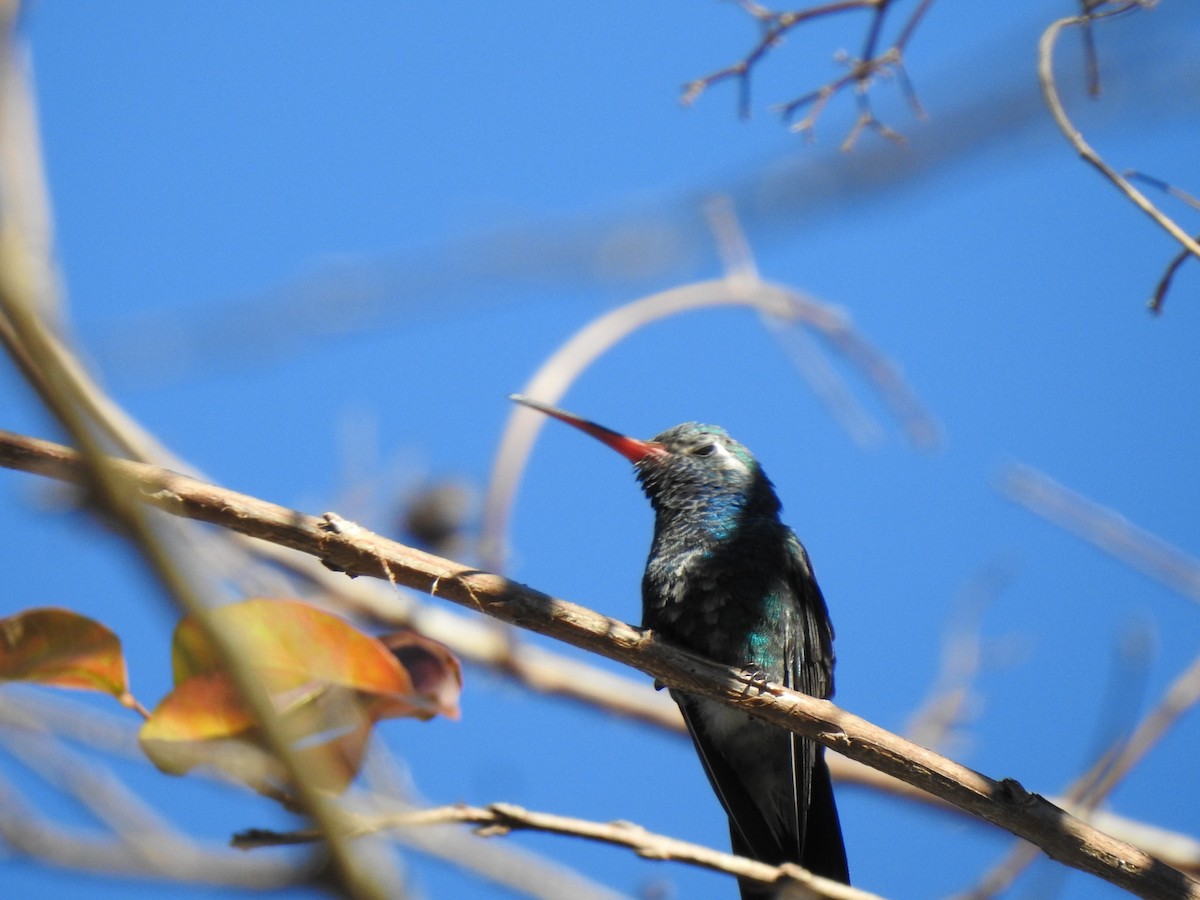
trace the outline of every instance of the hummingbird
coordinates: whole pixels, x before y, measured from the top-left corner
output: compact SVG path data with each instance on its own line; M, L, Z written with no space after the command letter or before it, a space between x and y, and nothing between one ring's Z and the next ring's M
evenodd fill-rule
M780 520L781 503L772 484L751 452L718 426L689 422L670 428L648 441L626 436L568 412L517 394L511 399L582 430L630 460L655 513L654 532L642 584L642 625L669 643L824 700L833 695L834 631L806 550L791 529ZM823 747L813 740L767 723L718 701L671 689L711 785L727 815L733 852L771 864L796 863L817 874L849 884L847 858ZM773 889L742 879L739 886L743 900L763 900L774 895Z

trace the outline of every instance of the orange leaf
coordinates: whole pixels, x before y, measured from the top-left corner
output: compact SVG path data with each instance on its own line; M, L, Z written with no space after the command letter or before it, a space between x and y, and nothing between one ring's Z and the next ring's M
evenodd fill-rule
M177 686L154 711L139 731L139 742L144 752L160 769L171 774L183 774L198 766L217 770L262 792L282 790L288 782L278 761L264 749L254 720L226 673L210 672L188 678ZM317 786L334 791L343 791L357 773L364 757L372 723L354 703L339 703L331 697L316 704L337 710L336 718L322 715L313 723L314 697L323 698L330 692L317 687L288 693L289 706L282 710L285 729L302 744L297 750L302 764Z
M236 736L249 731L256 725L226 673L210 672L187 679L180 684L161 702L142 726L139 735L142 740L195 741Z
M69 688L92 690L108 693L125 702L128 697L126 667L118 637L102 624L66 609L40 607L0 620L0 680L28 681Z
M253 599L215 609L215 626L233 631L244 645L248 663L271 696L300 755L313 758L318 782L332 789L344 789L360 767L372 725L379 719L400 716L431 717L439 712L457 716L457 685L462 684L456 661L447 651L416 647L412 652L425 660L427 686L417 689L406 667L389 648L336 615L297 600ZM139 738L147 755L163 770L177 774L199 765L213 766L257 788L281 784L282 774L264 752L253 718L220 665L217 653L194 620L187 618L177 627L171 652L176 686L144 725Z

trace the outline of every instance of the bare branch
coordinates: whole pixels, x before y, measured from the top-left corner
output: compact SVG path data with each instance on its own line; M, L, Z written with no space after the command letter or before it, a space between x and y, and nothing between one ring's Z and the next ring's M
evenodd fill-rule
M1200 258L1200 243L1162 212L1127 179L1107 164L1099 154L1090 146L1068 117L1058 94L1053 69L1054 46L1062 30L1069 27L1090 27L1093 21L1126 13L1150 5L1149 0L1128 0L1121 3L1085 4L1086 14L1057 20L1047 28L1039 42L1038 73L1045 101L1061 131L1082 158L1095 168L1124 194L1140 209L1184 247L1184 253ZM1181 262L1172 263L1148 305L1153 312L1160 311L1163 297L1171 278ZM1095 12L1101 6L1105 7L1103 11Z
M1160 312L1175 275L1184 262L1194 255L1186 246L1170 261L1155 288L1148 305L1152 312ZM1180 200L1195 209L1200 209L1200 199L1183 190L1160 179L1128 169L1124 174L1131 181L1142 181L1151 185ZM1196 235L1193 240L1200 244L1200 235Z
M860 9L874 9L880 5L879 0L841 0L835 2L803 10L780 13L772 12L756 4L743 3L741 7L758 20L763 27L763 32L758 42L748 54L736 63L688 83L681 101L685 105L691 105L712 85L731 78L737 78L739 83L739 114L744 118L749 117L749 76L752 69L789 31L799 25L817 18ZM884 5L891 0L883 0Z
M748 54L737 62L687 84L681 101L686 105L692 104L710 87L729 78L738 81L739 113L743 119L750 115L750 79L753 69L796 27L816 19L859 10L870 11L870 19L859 58L850 58L841 53L836 58L848 66L847 74L779 107L785 120L789 120L800 110L808 108L810 113L791 128L810 137L816 121L834 96L853 84L860 115L842 145L843 150L851 149L862 131L870 128L889 140L903 141L902 137L877 119L870 106L869 93L874 78L896 75L915 115L922 119L924 115L912 85L904 71L902 53L934 0L920 0L890 47L882 53L878 50L886 16L895 0L844 0L786 12L776 12L748 0L743 0L738 5L761 26L761 37Z
M779 898L808 896L840 900L880 900L877 895L811 873L793 864L775 866L650 832L632 822L618 821L603 823L530 810L508 803L491 803L486 808L457 804L387 815L361 817L355 824L352 836L360 836L389 830L455 823L476 825L478 834L486 837L505 835L513 831L530 830L581 838L627 848L648 859L682 862L784 888ZM284 833L254 830L234 836L233 846L243 849L311 842L322 839L320 833L312 830ZM786 886L797 886L801 891L789 892Z
M1200 898L1200 885L1144 851L1108 836L1010 779L996 781L889 732L831 704L776 685L758 685L749 673L712 663L658 640L654 634L497 576L397 544L358 528L344 528L334 515L320 519L149 466L112 459L111 464L137 491L138 499L173 514L204 521L319 556L326 564L349 574L381 577L478 610L505 622L559 639L638 669L667 686L734 705L750 714L813 739L845 756L881 770L1038 845L1055 860L1098 876L1141 897ZM0 464L75 482L85 478L87 469L77 454L64 447L0 432Z

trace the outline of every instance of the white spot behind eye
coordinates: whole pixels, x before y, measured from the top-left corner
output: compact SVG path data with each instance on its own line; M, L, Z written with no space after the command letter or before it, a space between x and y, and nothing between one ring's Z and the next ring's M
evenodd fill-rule
M711 451L707 453L701 453L697 455L710 456L719 460L720 467L729 471L747 472L748 468L745 462L738 456L734 454L723 444L719 442L714 442L706 447L711 447Z

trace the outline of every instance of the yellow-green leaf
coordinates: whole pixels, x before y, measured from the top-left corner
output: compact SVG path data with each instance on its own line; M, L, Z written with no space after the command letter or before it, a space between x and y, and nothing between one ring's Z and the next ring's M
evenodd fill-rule
M252 652L248 662L259 672L271 691L287 690L314 680L374 693L412 695L412 684L403 666L372 637L360 631L343 618L302 601L255 598L221 607L213 612L214 626L235 631ZM190 677L222 668L217 654L195 621L188 617L177 627L173 642L172 655L174 677L177 684Z

